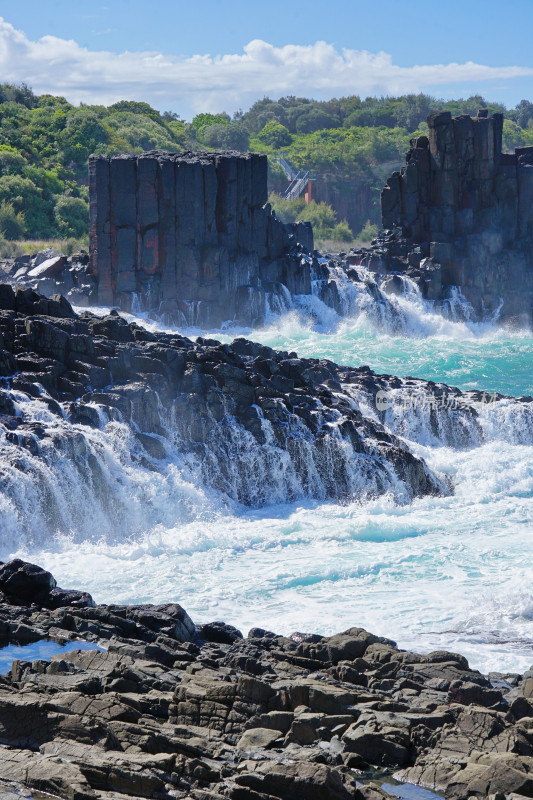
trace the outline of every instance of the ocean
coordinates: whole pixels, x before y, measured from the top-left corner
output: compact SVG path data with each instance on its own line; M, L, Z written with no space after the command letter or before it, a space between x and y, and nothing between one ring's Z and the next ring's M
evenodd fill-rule
M415 398L402 433L435 471L452 479L455 493L446 497L427 497L405 504L390 496L341 503L310 500L249 508L201 484L194 463L175 448L158 474L129 457L133 442L125 425L112 421L89 435L100 460L105 485L90 486L73 470L67 453L55 461L53 470L33 462L15 484L4 478L0 486L0 560L21 556L52 571L61 587L88 590L98 602L135 603L179 601L198 624L220 618L245 632L254 625L288 635L295 631L329 634L357 625L396 641L401 648L424 652L442 648L459 652L481 671L521 672L533 665L533 583L530 576L533 535L533 432L512 404L494 403L493 392L513 396L533 395L533 333L499 328L495 322L473 323L462 298L455 298L461 313L434 309L413 291L394 300L397 316L370 313L367 305L352 306L342 318L314 297L303 298L256 330L180 331L190 336L207 335L227 343L240 334L275 348L355 366L367 365L376 372L421 378L486 392L485 439L468 448L451 449L424 428L424 409L417 409ZM19 397L25 412L46 424L56 424L43 404ZM55 512L45 519L36 512L42 492L48 492ZM155 330L168 328L142 314L139 321Z

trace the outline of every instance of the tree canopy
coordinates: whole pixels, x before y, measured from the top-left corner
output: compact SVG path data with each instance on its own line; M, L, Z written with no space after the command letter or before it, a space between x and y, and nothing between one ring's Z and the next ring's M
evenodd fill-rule
M453 115L465 113L475 114L480 107L505 114L503 138L504 149L533 144L533 102L524 99L512 110L479 96L445 101L423 94L409 94L399 97L371 97L363 99L356 95L322 101L294 96L260 99L246 111L238 111L231 117L227 112L198 114L187 124L173 111L160 112L144 102L122 100L111 105L74 105L58 95L36 95L28 85L0 84L0 235L10 239L81 235L88 227L87 159L91 153L138 153L152 148L178 152L187 149L227 149L261 151L269 156L271 187L281 189L287 178L273 157L283 154L298 168L333 177L342 191L349 192L354 180L364 177L378 194L383 174L395 161L401 163L411 137L427 131L426 116L435 109L449 110ZM313 211L323 216L315 223L329 229L343 223L326 224L323 209ZM375 222L375 210L367 215Z

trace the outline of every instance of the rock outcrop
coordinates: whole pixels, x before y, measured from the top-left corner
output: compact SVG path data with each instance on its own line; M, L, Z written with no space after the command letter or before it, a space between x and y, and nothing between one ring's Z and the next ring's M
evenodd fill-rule
M467 115L452 118L449 112L435 112L428 117L429 137L422 136L412 142L404 167L389 178L381 196L382 222L385 230L369 251L361 251L353 256L352 263L365 265L376 272L403 272L414 278L420 285L426 297L437 300L447 299L453 287L458 287L476 311L478 318L499 313L499 318L524 325L533 324L533 147L517 148L514 154L501 153L503 116L482 110L473 118Z
M93 439L91 431L113 432L121 424L132 441L124 455L118 449L117 458L133 458L159 472L169 459L188 461L198 483L216 489L234 500L254 506L305 498L358 500L390 492L401 503L423 495L450 492L449 482L433 472L408 442L432 442L460 449L477 446L491 436L523 444L533 442L533 403L530 398L506 399L494 394L488 406L482 392L467 392L421 380L376 375L367 367L340 367L327 360L305 359L240 338L228 345L200 337L194 342L176 333L153 333L121 318L116 311L102 317L86 311L78 316L62 296L46 298L31 291L0 284L0 443L3 455L0 467L0 484L5 497L12 497L21 518L32 524L26 508L31 491L32 512L50 522L51 530L76 528L78 523L67 523L63 513L77 503L69 495L69 480L90 489L91 503L101 503L107 514L121 514L109 487L113 477L102 453L103 441ZM21 491L19 476L33 473L41 476ZM67 459L72 469L67 475L60 471ZM58 486L67 493L54 503ZM509 414L508 403L513 403L515 427Z
M96 303L96 288L94 278L89 268L89 254L83 250L68 257L54 248L50 247L33 255L24 255L0 261L0 281L10 283L15 286L25 288L32 288L47 297L60 293L66 296L72 304L83 307Z
M166 442L178 441L180 454L193 453L205 483L251 506L300 497L364 497L402 488L406 498L444 491L446 487L400 438L388 432L378 420L362 413L348 393L342 393L341 383L372 380L369 368L341 370L330 362L297 358L295 353L279 352L239 338L231 345L200 338L195 342L176 334L152 333L122 319L116 311L102 318L86 312L78 317L62 297L47 299L30 291L0 285L0 331L2 338L0 369L2 414L0 424L6 442L29 453L53 456L58 437L65 443L80 436L71 424L101 427L116 418L131 426L146 452L157 460L167 458ZM25 416L22 397L40 397L54 417L48 422ZM83 448L79 460L90 473L94 462ZM273 484L278 487L279 495L272 496ZM72 458L79 452L73 444Z
M177 322L215 328L228 319L250 324L265 314L267 294L283 293L280 283L302 293L309 293L309 266L302 268L296 243L300 242L311 252L313 248L312 230L309 224L284 225L272 214L267 203L267 156L231 152L171 154L163 151L151 151L138 156L92 156L89 163L91 269L97 283L97 303L130 309L135 295L143 307L171 315Z
M533 797L533 679L530 674L484 676L470 668L464 657L443 650L423 655L399 650L394 642L355 627L330 637L300 632L288 637L254 627L245 638L233 627L217 621L197 628L177 602L154 606L95 605L87 594L72 590L52 600L54 578L39 567L18 561L0 565L0 644L27 644L44 639L94 642L95 650L67 650L49 660L15 660L6 676L0 678L0 792L10 790L16 799L35 789L71 800L126 800L142 798L212 800L390 800L393 796L379 786L386 774L423 785L449 800Z

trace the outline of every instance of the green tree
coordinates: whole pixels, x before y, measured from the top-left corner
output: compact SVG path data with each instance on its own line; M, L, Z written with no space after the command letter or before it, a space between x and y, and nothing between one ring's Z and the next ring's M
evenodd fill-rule
M224 112L219 114L201 113L195 116L192 120L191 127L193 133L199 141L203 142L203 132L209 127L213 125L230 125L230 118L228 114Z
M507 119L504 119L503 125L502 146L503 152L514 152L515 148L524 146L533 145L533 130L523 128L517 123Z
M24 168L28 163L25 157L20 152L8 145L0 145L0 174L20 174Z
M296 133L310 133L315 131L335 128L340 126L340 120L318 108L310 106L305 109L298 117L296 121Z
M0 204L4 202L13 207L15 214L23 213L25 224L24 235L33 238L42 238L50 236L54 233L53 206L41 188L34 183L30 178L17 175L5 175L0 178Z
M81 237L87 232L89 220L89 207L87 201L81 198L62 195L57 200L55 205L54 214L55 219L59 233L65 237Z
M108 127L110 132L109 140L111 144L117 137L122 142L127 142L126 148L130 151L139 151L155 149L164 149L172 151L179 149L172 133L167 127L159 124L147 116L123 111L103 118L102 123Z
M516 114L515 119L518 125L523 128L527 128L530 127L530 123L533 118L533 103L527 100L523 100L516 106Z
M249 133L245 126L240 122L234 122L228 125L218 124L207 126L203 129L203 141L209 147L241 151L246 152L249 146Z
M157 110L152 108L148 103L128 100L123 100L115 103L109 107L109 110L113 112L126 112L146 116L159 123L162 122L161 114Z
M80 108L73 111L68 115L66 127L60 134L58 138L62 146L62 155L64 163L72 162L80 166L84 166L90 154L95 152L100 144L106 144L109 140L109 133L96 112L88 108Z
M292 136L286 127L271 119L258 134L257 139L264 144L268 145L275 148L280 148L288 146L292 143Z
M0 103L13 102L24 106L28 108L32 108L36 106L38 102L38 99L30 88L26 83L23 82L17 85L6 83L0 84Z
M16 212L13 205L4 201L0 205L0 235L9 240L15 240L21 238L25 230L25 222L23 212Z

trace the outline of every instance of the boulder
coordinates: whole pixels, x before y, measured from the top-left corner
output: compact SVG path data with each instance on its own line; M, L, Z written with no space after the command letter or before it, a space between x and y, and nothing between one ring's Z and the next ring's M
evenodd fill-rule
M15 559L0 566L0 589L7 595L27 603L42 603L48 598L50 591L56 587L56 582L52 574L38 566L19 559Z

